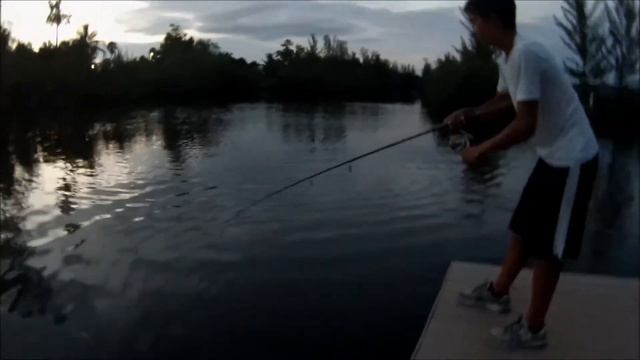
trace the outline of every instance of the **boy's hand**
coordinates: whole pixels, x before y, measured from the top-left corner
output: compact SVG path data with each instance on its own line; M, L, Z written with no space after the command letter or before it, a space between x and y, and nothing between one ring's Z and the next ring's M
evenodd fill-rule
M481 146L473 146L464 150L462 154L462 158L465 163L470 166L480 165L486 158L486 154Z
M464 108L450 114L445 120L445 123L447 123L451 129L451 130L455 132L459 130L465 126L469 117L472 114L473 110L472 108Z

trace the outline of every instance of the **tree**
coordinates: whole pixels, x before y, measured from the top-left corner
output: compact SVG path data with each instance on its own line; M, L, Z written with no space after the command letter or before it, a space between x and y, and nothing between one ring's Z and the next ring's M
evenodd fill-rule
M8 63L10 63L11 47L10 48L11 38L11 34L9 30L3 26L0 25L0 79L4 80L0 82L0 88L2 93L5 94L7 93L7 79L9 74L8 67L9 69ZM0 104L4 106L4 102L5 98L3 95L0 99ZM0 148L0 156L2 152Z
M213 54L217 54L221 52L220 46L216 43L208 39L200 39L195 42L195 43L194 47L196 51L203 55Z
M609 40L606 44L607 59L610 67L613 69L615 85L620 88L624 87L629 79L633 76L637 68L638 56L637 45L638 43L636 39L638 31L636 29L638 18L638 13L634 1L622 0L615 0L605 5L608 27Z
M107 69L112 68L116 64L123 64L123 59L117 44L116 42L111 41L105 44L106 51L109 55L108 60L107 58L103 59L101 67L103 69Z
M50 12L45 22L52 25L56 24L56 48L58 45L58 32L60 24L64 21L69 24L71 16L72 15L62 14L60 8L61 0L49 0Z
M193 37L189 37L186 32L182 30L181 26L174 24L170 24L170 31L166 34L162 43L161 44L159 49L154 53L153 60L157 62L178 61L175 59L182 59L186 55L192 53L196 43ZM198 46L202 48L207 45L203 44Z
M0 52L3 53L8 52L10 48L11 40L11 34L9 30L3 26L0 25Z
M76 32L77 37L78 35L77 41L81 43L87 44L91 46L96 46L96 48L99 44L99 41L96 40L97 34L97 32L93 31L89 32L89 26L88 24L84 24L81 29Z
M422 104L433 118L442 118L458 108L469 106L479 105L495 95L498 72L493 50L479 41L476 36L468 21L462 21L462 25L467 29L468 34L466 38L461 37L459 47L454 46L455 54L448 53L433 64L426 60L422 70Z
M461 46L457 49L454 45L455 50L462 60L469 58L479 59L483 61L489 61L493 62L494 54L494 50L490 47L480 42L476 35L463 10L459 10L463 13L463 20L461 23L468 33L468 40L463 37L460 38L461 42Z
M596 2L589 7L586 0L565 0L562 9L564 21L554 15L555 24L562 30L563 34L562 41L573 53L577 59L564 59L564 66L567 72L583 86L586 86L593 82L597 82L601 81L608 71L606 64L604 48L604 38L598 24L597 12L601 9L602 2Z
M154 101L166 104L197 100L212 100L219 102L256 100L260 98L286 100L357 101L411 101L416 98L419 78L412 66L393 63L381 57L379 53L362 50L370 60L362 63L356 53L350 52L346 43L335 36L326 36L329 51L325 52L318 43L321 36L312 35L308 42L301 44L285 39L280 47L268 54L263 66L222 51L216 42L206 39L195 39L187 34L177 25L172 25L160 45L149 50L149 56L123 59L124 50L118 49L118 43L98 40L98 34L85 24L73 39L60 41L58 46L48 41L35 53L30 45L18 42L12 47L10 32L2 27L0 32L1 78L0 105L8 104L14 109L67 108L71 105L84 107ZM98 51L105 55L99 67L93 64Z
M107 50L110 55L111 59L112 59L117 55L119 55L119 50L116 42L111 41L107 43Z
M293 45L294 46L293 42L289 39L287 39L280 45L283 49L276 51L276 58L283 62L285 64L289 64L293 58L294 54L294 50L292 50Z
M308 54L313 57L318 57L319 50L318 49L318 42L317 38L315 34L311 34L309 39L308 42Z
M328 57L333 56L335 52L335 48L336 36L332 39L330 35L326 34L323 37L323 47L322 52L323 56Z
M100 48L100 41L97 40L97 32L93 31L89 31L89 24L84 24L81 29L76 32L77 37L72 43L80 53L81 57L85 63L91 63L95 58L97 53L100 52L104 55L105 51L104 49Z
M370 62L371 60L369 49L365 48L366 47L361 47L360 51L360 55L362 63L365 64Z
M349 58L349 52L348 45L347 41L343 40L338 40L333 44L335 44L336 56L341 59L345 59Z

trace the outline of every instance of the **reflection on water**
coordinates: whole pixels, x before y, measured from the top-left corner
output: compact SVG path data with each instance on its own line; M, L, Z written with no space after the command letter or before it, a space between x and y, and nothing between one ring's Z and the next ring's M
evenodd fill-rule
M385 151L287 191L225 225L222 221L257 198L300 177L432 126L418 106L367 104L315 105L243 104L222 108L168 108L96 115L11 119L0 133L1 257L2 357L113 357L148 355L227 357L265 356L296 357L314 348L314 356L408 358L417 340L448 263L452 260L499 262L504 251L508 220L536 156L526 145L494 157L481 168L467 169L449 148L447 138L433 134ZM602 142L601 171L582 258L569 266L573 270L637 276L638 254L638 146Z

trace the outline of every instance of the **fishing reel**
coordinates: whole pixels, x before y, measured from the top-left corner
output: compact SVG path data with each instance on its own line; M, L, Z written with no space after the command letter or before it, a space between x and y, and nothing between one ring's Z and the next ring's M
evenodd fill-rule
M450 132L448 135L448 143L450 148L456 153L461 154L466 149L471 146L471 141L473 140L473 136L467 132L459 129L456 133Z

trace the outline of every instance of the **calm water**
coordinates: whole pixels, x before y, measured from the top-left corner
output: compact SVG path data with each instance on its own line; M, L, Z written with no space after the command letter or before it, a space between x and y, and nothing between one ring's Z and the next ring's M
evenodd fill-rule
M211 358L408 358L416 343L450 260L460 260L499 263L508 239L507 223L536 157L527 145L496 156L485 167L469 171L441 137L429 135L378 154L301 185L263 203L224 227L224 220L255 199L302 176L433 126L417 105L350 104L342 106L288 106L259 103L219 108L148 109L124 114L105 114L96 119L72 118L25 120L2 130L2 239L31 247L24 256L20 250L3 250L3 273L12 258L17 266L2 277L2 357L72 357L193 356ZM638 147L602 142L601 172L582 259L569 267L573 270L629 276L638 275Z

